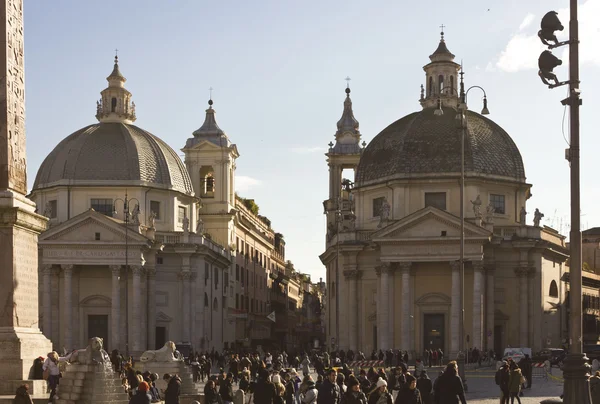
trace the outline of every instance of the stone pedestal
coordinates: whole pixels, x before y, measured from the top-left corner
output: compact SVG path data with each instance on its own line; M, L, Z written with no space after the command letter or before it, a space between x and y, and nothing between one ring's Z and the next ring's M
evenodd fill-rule
M98 403L127 404L129 401L128 396L121 385L121 381L117 373L112 370L110 363L106 364L100 364L91 365L75 364L68 365L66 371L60 381L57 394L60 398L55 400L55 404L91 404Z
M46 218L34 213L35 205L19 193L4 190L0 192L0 264L0 362L4 364L0 368L0 381L28 379L33 360L39 356L46 356L52 349L51 342L39 331L38 292L38 262L37 239L39 233L45 229Z

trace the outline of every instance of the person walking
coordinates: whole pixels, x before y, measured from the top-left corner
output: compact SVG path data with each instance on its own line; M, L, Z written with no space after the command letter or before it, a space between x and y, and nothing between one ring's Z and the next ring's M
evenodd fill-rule
M222 400L220 395L217 392L215 384L213 380L208 380L205 386L204 390L205 400L204 399L205 404L222 404Z
M60 371L58 366L59 358L57 352L53 351L48 353L47 357L42 367L43 369L43 377L47 380L48 388L50 391L49 404L51 404L56 395L56 390L59 384L60 375Z
M342 395L341 404L367 404L367 398L365 394L361 390L359 380L353 375L348 376L348 388L347 392Z
M301 397L301 402L304 404L316 404L318 399L319 393L313 380L311 376L308 374L303 384L302 392Z
M269 381L269 373L266 369L262 369L259 373L258 379L253 388L254 400L254 404L273 404L276 400L277 393L274 384Z
M219 390L219 394L224 404L233 404L233 373L229 371L226 378L221 382Z
M418 388L417 387L417 379L412 375L408 374L406 377L406 384L399 392L394 403L395 404L423 404L422 397Z
M594 375L589 379L590 385L591 396L592 400L592 404L600 404L600 371L596 371Z
M522 384L522 380L523 376L521 371L515 362L511 362L511 367L509 379L509 389L511 404L514 404L514 399L516 398L519 404L521 404L519 394L521 391Z
M419 376L417 380L417 387L422 395L423 404L433 404L433 397L432 393L433 391L432 382L428 375L426 370L423 370Z
M331 369L326 372L327 374L327 379L323 383L318 393L318 404L339 404L341 400L341 392L339 387L336 382L337 378L337 373L335 369Z
M167 387L164 392L164 396L165 404L179 404L179 400L181 391L181 379L176 375L172 376L168 373L163 376L163 380L167 383Z
M379 378L376 383L376 388L369 395L368 404L392 404L393 402L392 395L388 392L387 387L387 383L383 378Z
M458 367L456 361L450 361L443 373L436 381L434 389L434 400L435 404L458 404L459 400L462 404L466 404L466 399L464 393L464 389L462 381L458 373Z
M495 383L499 386L501 391L500 404L508 404L510 395L509 390L509 384L510 372L508 364L505 360L501 367L497 371L495 375Z
M530 389L532 385L532 377L533 365L531 360L528 354L525 354L523 359L520 361L518 366L521 368L522 373L526 380L526 388Z

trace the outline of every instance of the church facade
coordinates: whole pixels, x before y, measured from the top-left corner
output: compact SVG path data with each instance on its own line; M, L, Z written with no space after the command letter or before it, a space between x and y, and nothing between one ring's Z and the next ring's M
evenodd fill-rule
M367 146L361 139L358 122L355 118L348 88L342 116L327 155L330 180L329 196L324 205L327 222L326 250L320 257L327 270L327 304L326 317L327 341L336 349L370 352L374 349L403 349L419 356L426 349L441 349L453 358L459 352L461 333L465 347L491 350L502 353L505 347L529 347L536 351L546 347L560 346L566 331L566 313L557 309L564 300L565 288L560 286L568 256L564 236L540 223L540 212L536 212L533 225L527 219L531 185L526 180L522 158L514 142L502 128L484 116L467 109L462 73L442 35L439 45L425 66L426 84L421 90L421 110L401 118L384 129ZM461 269L461 185L461 136L464 136L464 273ZM342 178L350 170L355 178ZM461 307L465 310L461 332Z
M286 313L302 312L305 285L297 274L286 269L284 236L275 232L267 218L249 210L235 193L235 164L239 154L236 146L217 125L211 99L202 127L193 132L183 148L185 162L161 139L133 124L137 117L132 95L125 87L116 57L114 67L96 108L97 123L78 130L59 143L40 166L30 196L49 221L49 228L39 238L39 293L41 329L59 351L85 347L90 337L102 336L106 350L118 349L136 356L148 349L158 349L167 341L190 344L196 350L221 350L238 345L249 346L280 339L277 334L288 330L287 313L273 322L266 317L281 303ZM277 280L287 273L288 282L284 291ZM292 346L300 343L299 338L281 342ZM272 302L273 289L280 291Z

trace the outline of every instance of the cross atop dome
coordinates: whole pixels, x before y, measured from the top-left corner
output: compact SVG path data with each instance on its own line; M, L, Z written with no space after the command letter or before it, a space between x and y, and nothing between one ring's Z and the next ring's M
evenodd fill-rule
M136 120L135 105L131 100L132 95L124 86L126 79L121 73L119 69L117 50L115 50L114 64L112 72L106 79L108 82L108 87L101 92L101 98L97 103L97 107L96 118L101 122L114 122L130 124Z

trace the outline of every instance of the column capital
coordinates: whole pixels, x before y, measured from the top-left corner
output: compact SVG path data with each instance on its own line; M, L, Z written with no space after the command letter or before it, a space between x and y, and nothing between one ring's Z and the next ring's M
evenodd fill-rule
M484 269L484 262L481 260L475 260L477 261L472 261L472 266L475 272L476 271L483 271Z
M388 274L391 270L391 263L387 262L383 262L379 265L375 267L377 275L384 274Z
M119 276L120 274L121 269L121 265L109 265L109 269L110 269L113 275L115 275Z
M144 272L144 268L145 267L136 265L134 266L130 266L131 269L133 274L136 275L142 275Z
M485 264L484 267L485 272L491 275L493 275L494 274L496 270L496 266L493 264Z
M361 272L355 269L353 270L345 270L343 273L346 278L347 279L351 280L352 279L356 279L360 278Z
M412 266L412 262L408 261L401 261L403 262L398 262L396 263L397 267L402 271L400 272L406 272L410 270Z
M72 275L73 270L74 266L73 264L61 264L61 268L66 275Z
M514 270L516 276L522 278L531 277L535 275L535 269L533 268L521 266L520 267L516 267Z
M53 265L51 264L43 264L42 267L42 273L50 275L52 273L53 269Z
M155 278L156 274L156 268L150 267L145 269L147 270L146 271L148 278Z
M449 264L452 270L460 270L460 261L458 260L454 261L450 261Z
M186 281L190 281L192 278L192 272L188 271L183 271L178 273L178 276L181 280Z

